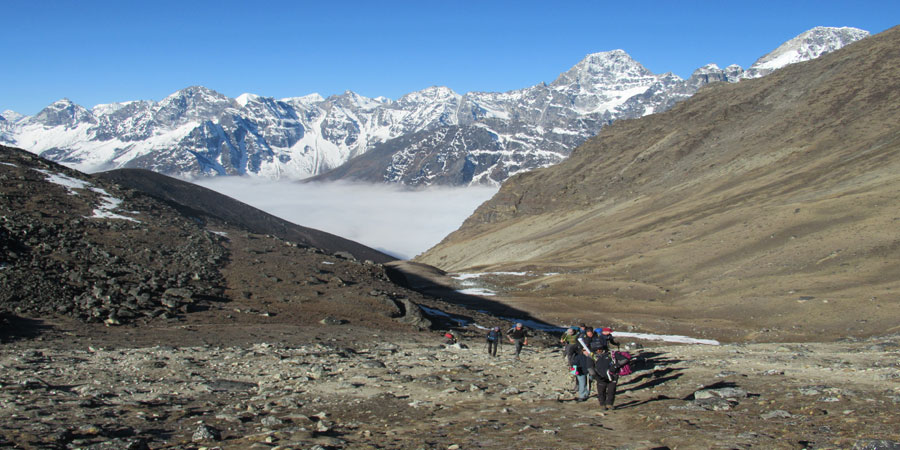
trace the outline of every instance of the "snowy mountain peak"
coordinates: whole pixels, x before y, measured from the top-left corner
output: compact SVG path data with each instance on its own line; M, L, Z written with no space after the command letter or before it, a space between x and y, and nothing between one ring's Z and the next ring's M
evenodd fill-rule
M294 105L300 105L305 107L309 107L316 104L326 101L324 97L317 93L313 93L304 96L294 97L290 97L281 99L282 102Z
M93 114L82 106L76 104L67 98L63 98L46 107L32 118L33 121L47 127L64 126L68 128L72 128L83 122L90 123L96 123L97 121Z
M443 86L432 86L427 88L407 94L400 98L398 101L402 103L416 103L424 101L444 103L450 101L457 101L463 97L447 87Z
M349 108L357 108L363 110L370 110L381 105L381 102L375 99L368 98L350 90L346 90L343 94L336 96L329 97L326 101Z
M697 69L693 73L693 75L707 74L711 73L720 72L721 70L718 65L714 63L711 63Z
M8 122L15 123L27 117L15 111L9 110L4 110L0 115Z
M768 54L757 60L747 71L745 75L746 78L755 78L763 76L773 71L794 63L815 59L824 54L832 52L854 42L869 36L869 32L860 29L849 27L836 28L832 27L816 27L801 34L786 42Z
M202 86L192 86L175 92L157 104L156 117L159 121L165 122L182 123L193 119L212 120L227 108L237 106L234 100L220 93Z
M251 102L258 102L260 97L259 95L247 93L244 93L235 98L235 102L242 107L246 107L247 104Z
M636 61L622 49L590 54L566 72L560 75L551 85L590 84L614 84L624 80L648 77L652 77L653 73Z

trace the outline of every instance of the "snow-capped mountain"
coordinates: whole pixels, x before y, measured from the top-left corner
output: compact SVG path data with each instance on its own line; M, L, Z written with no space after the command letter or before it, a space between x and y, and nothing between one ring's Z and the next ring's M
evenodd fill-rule
M280 179L301 179L319 175L327 179L348 178L415 185L499 183L515 173L558 163L573 149L612 121L664 111L709 83L762 76L783 65L811 59L869 35L864 30L820 27L798 36L762 58L746 72L736 65L721 69L712 63L699 69L687 80L670 73L655 75L621 50L591 54L550 83L503 93L474 92L461 95L445 87L433 87L408 94L397 100L363 97L351 91L324 99L316 94L279 100L246 93L233 99L199 85L183 89L158 102L140 101L98 105L89 110L64 99L27 118L7 110L0 115L0 140L88 172L121 167L138 167L175 175L248 175Z
M849 27L836 28L824 27L816 27L786 42L770 53L757 60L744 74L743 78L756 78L761 77L787 65L814 59L822 55L839 49L846 45L866 37L870 34L866 31Z

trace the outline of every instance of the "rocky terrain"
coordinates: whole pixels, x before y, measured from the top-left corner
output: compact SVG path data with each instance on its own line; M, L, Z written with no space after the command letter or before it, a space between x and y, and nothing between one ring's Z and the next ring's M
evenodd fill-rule
M479 279L513 305L544 318L559 316L562 324L586 315L645 330L709 336L730 341L819 340L850 336L873 336L900 331L900 240L900 217L895 207L900 179L900 84L900 29L894 28L808 62L791 65L760 79L734 84L712 84L667 112L615 123L577 149L564 163L511 178L454 233L415 260L447 271L489 275Z
M324 326L315 334L304 327L260 328L247 340L231 340L224 328L201 323L169 322L134 329L58 323L35 338L17 340L0 346L0 447L23 448L144 449L148 448L297 449L400 449L543 448L670 449L685 448L900 449L900 336L832 343L786 344L668 345L630 343L637 371L619 381L616 409L602 413L595 399L575 403L561 350L548 338L534 340L517 362L507 344L494 359L484 352L483 331L472 326L454 329L466 348L441 345L438 334L372 333L347 325Z

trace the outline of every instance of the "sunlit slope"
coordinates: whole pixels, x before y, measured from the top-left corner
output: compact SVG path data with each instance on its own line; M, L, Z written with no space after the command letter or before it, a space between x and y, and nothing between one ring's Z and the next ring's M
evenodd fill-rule
M480 207L461 228L417 260L448 270L529 270L560 275L534 278L512 288L520 294L556 299L591 297L611 311L646 307L758 325L767 324L802 333L820 332L834 325L850 332L898 331L900 294L900 29L894 28L813 61L788 67L765 78L711 86L666 113L616 123L576 150L564 164L511 178L494 198Z

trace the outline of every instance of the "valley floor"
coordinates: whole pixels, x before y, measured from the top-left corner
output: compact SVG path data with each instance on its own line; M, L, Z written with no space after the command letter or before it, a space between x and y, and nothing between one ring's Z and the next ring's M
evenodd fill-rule
M550 336L537 337L518 362L512 358L512 345L503 345L497 358L487 356L478 330L457 330L467 348L444 347L437 332L388 335L348 326L241 328L188 326L176 320L145 329L136 337L136 328L42 322L26 324L45 328L40 334L8 341L0 349L0 448L212 448L235 449L387 448L394 449L541 448L680 449L689 448L862 448L878 439L900 446L900 336L831 343L773 344L677 345L624 341L635 350L637 372L620 380L615 411L601 412L596 399L575 403L561 351Z

